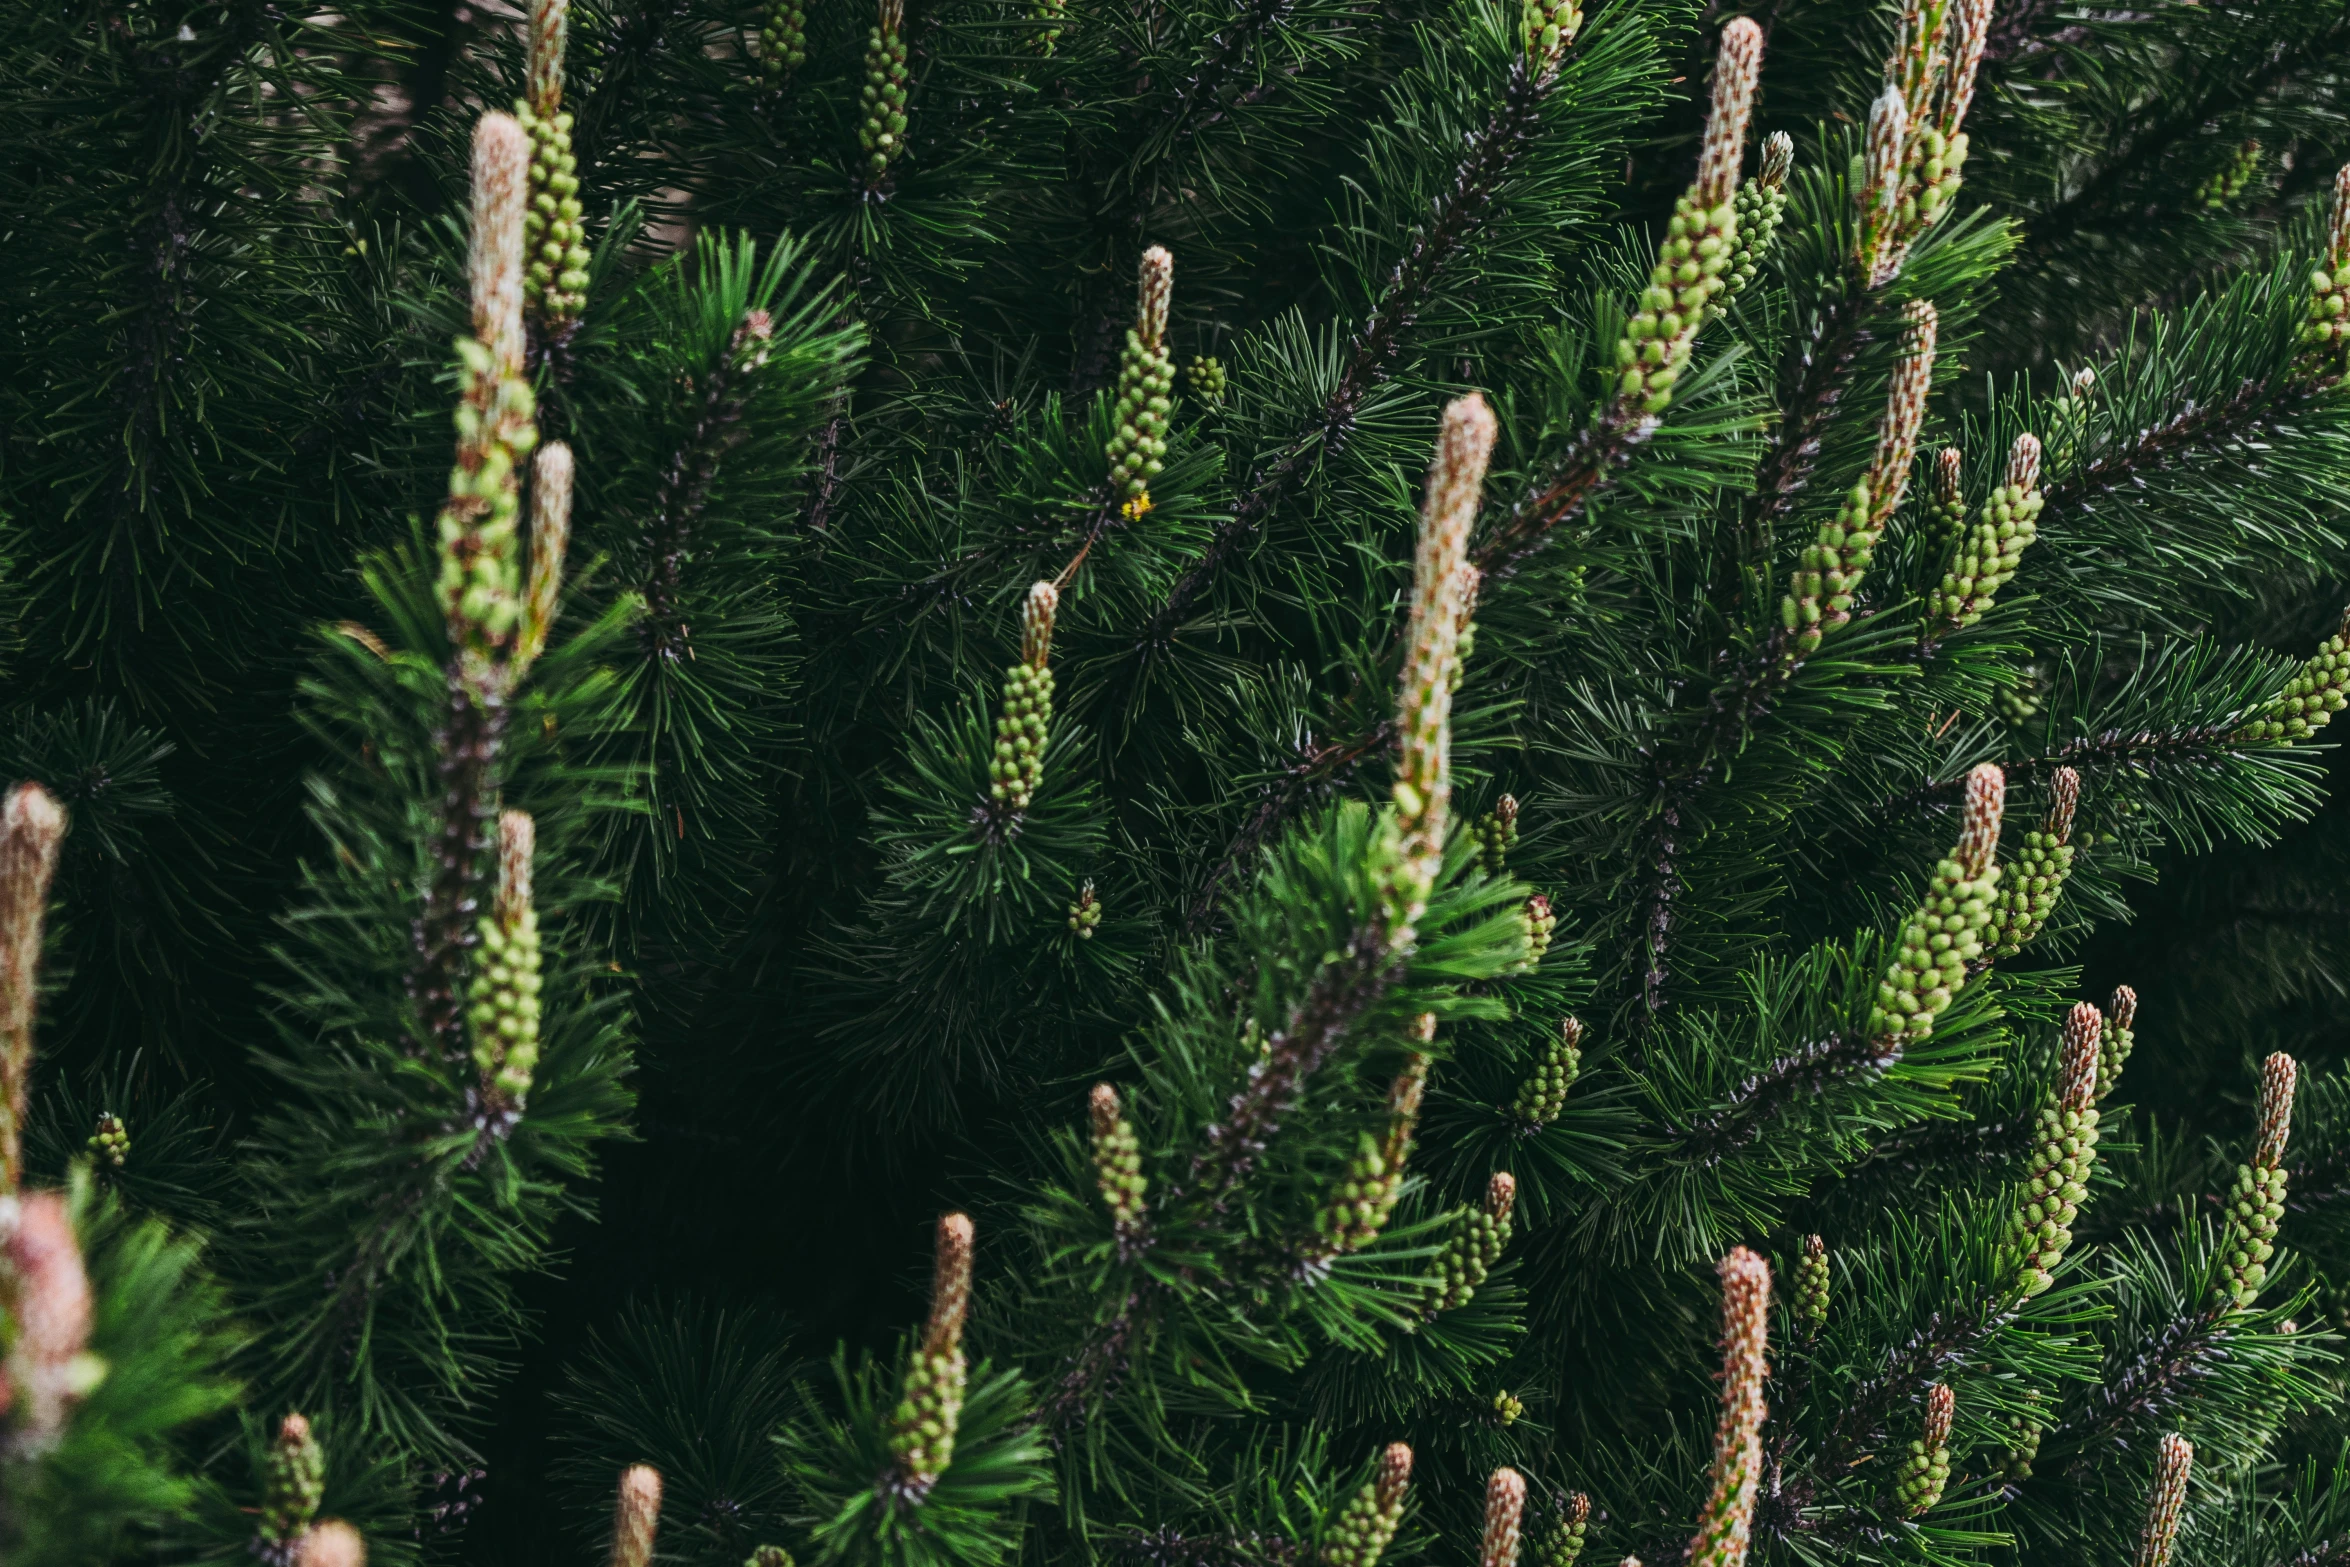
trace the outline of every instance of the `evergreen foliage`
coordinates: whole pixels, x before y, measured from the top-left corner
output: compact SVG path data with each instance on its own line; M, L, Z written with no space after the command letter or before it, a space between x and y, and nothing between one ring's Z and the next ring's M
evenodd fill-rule
M2349 847L2329 724L2350 697L2350 26L2314 0L2102 10L2035 0L1793 0L1749 14L1619 0L1176 0L1135 10L1064 0L637 0L284 8L225 1L18 10L0 53L0 278L0 1198L0 1560L38 1564L676 1561L750 1567L1521 1567L2010 1567L2331 1567L2350 1549L2350 1046L2341 1024Z

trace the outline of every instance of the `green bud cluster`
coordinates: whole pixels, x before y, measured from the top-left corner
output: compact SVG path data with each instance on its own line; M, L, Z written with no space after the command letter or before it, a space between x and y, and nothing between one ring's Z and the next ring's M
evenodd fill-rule
M2091 394L2097 379L2094 367L2084 366L2073 374L2067 392L2051 401L2047 416L2048 429L2047 458L2052 468L2061 469L2071 464L2081 448L2087 432Z
M1220 406L1228 388L1228 376L1225 368L1216 356L1200 355L1192 358L1185 368L1185 383L1189 394L1208 407Z
M125 1123L112 1112L102 1112L97 1118L93 1135L87 1141L87 1148L94 1158L104 1161L110 1167L120 1169L126 1164L131 1145Z
M1582 1055L1579 1047L1584 1028L1576 1018L1563 1018L1558 1037L1549 1044L1526 1079L1520 1085L1511 1107L1511 1116L1525 1131L1539 1130L1554 1123L1563 1110L1567 1095L1580 1073Z
M1520 971L1530 971L1538 966L1546 954L1558 921L1546 895L1536 894L1528 898L1520 913L1525 935L1525 955L1520 966Z
M1332 1254L1355 1251L1375 1240L1393 1210L1401 1189L1402 1167L1388 1165L1381 1141L1366 1132L1360 1134L1357 1152L1317 1213L1314 1225L1325 1249Z
M1168 449L1169 420L1172 410L1173 360L1162 342L1149 341L1138 328L1129 328L1121 360L1114 412L1115 428L1108 445L1112 491L1137 512L1149 509L1149 481L1162 470Z
M256 1532L261 1543L282 1553L301 1541L315 1519L324 1494L324 1454L305 1417L290 1413L284 1419L264 1458L263 1495Z
M2087 1195L2087 1181L2095 1159L2100 1122L2093 1098L2103 1020L2094 1007L2082 1002L2073 1008L2066 1023L2059 1091L2054 1103L2041 1110L2036 1118L2030 1160L2010 1228L2006 1249L2015 1269L2011 1287L2027 1299L2048 1289L2072 1237L2070 1227Z
M1488 877L1498 878L1507 873L1507 855L1518 840L1518 804L1513 795L1505 794L1497 801L1495 807L1475 824L1472 830L1479 846L1480 865Z
M2000 872L1993 862L2004 783L1996 769L1985 765L1970 773L1961 842L1950 856L1938 862L1923 902L1904 925L1869 1018L1870 1039L1895 1049L1930 1036L1934 1022L1968 980L1968 965L1982 957Z
M2031 1478L2033 1463L2037 1457L2044 1428L2041 1417L2042 1396L2036 1388L2025 1393L2026 1411L2010 1417L2007 1423L2008 1439L2000 1460L2003 1477L2011 1484L2019 1484Z
M1962 131L1947 135L1930 125L1922 129L1912 138L1908 156L1908 174L1896 211L1897 229L1906 236L1919 235L1942 219L1958 190L1969 147L1969 137Z
M864 60L865 82L860 95L862 117L859 129L859 140L869 184L880 184L905 146L909 81L907 49L901 30L902 7L893 0L883 0L880 22L869 31Z
M1091 1154L1098 1190L1123 1240L1139 1235L1147 1217L1147 1182L1143 1173L1139 1140L1130 1122L1124 1117L1118 1095L1112 1086L1104 1082L1093 1089L1089 1105L1092 1131Z
M2341 351L2350 345L2350 265L2330 271L2321 267L2311 273L2311 301L2309 315L2303 329L2303 339L2320 368L2339 374Z
M536 444L535 397L527 379L498 375L490 350L476 339L462 337L456 344L468 387L454 414L459 450L437 526L440 566L436 592L464 651L487 652L504 645L517 631L520 614L520 502L518 466Z
M1571 47L1584 20L1580 0L1524 0L1522 7L1523 44L1530 71L1538 77L1556 70L1567 49Z
M543 118L534 114L526 102L517 101L513 112L531 138L532 152L528 175L529 198L524 217L526 267L524 275L525 298L543 322L553 325L575 320L584 308L589 253L584 243L583 211L571 137L573 116L563 111Z
M2328 724L2334 714L2343 708L2350 688L2350 626L2336 631L2304 665L2280 695L2239 732L2238 739L2288 744L2306 738Z
M1052 713L1053 679L1052 670L1018 662L1007 669L990 770L990 798L1016 813L1027 810L1041 781L1044 754Z
M2112 995L2101 1035L2095 1096L2100 1102L2111 1093L2134 1046L2134 1020L2138 999L2133 987L2119 986Z
M1794 649L1799 656L1807 656L1818 648L1827 623L1849 616L1855 589L1871 563L1879 535L1871 523L1873 504L1870 488L1864 480L1853 485L1836 514L1822 525L1813 543L1804 549L1782 602L1782 625L1795 636Z
M539 1049L541 958L536 912L527 908L512 929L495 917L482 919L478 928L480 945L469 987L468 1020L472 1034L474 1060L484 1080L517 1105L525 1098L534 1074Z
M1575 1567L1588 1541L1591 1504L1587 1495L1576 1491L1558 1509L1536 1543L1533 1567Z
M768 1544L757 1547L742 1567L797 1567L789 1551L780 1546Z
M1735 236L1723 299L1734 298L1749 286L1772 251L1789 200L1784 185L1791 166L1793 143L1785 132L1775 132L1766 140L1762 163L1756 176L1741 182L1733 199Z
M1952 1390L1944 1383L1929 1389L1923 1434L1910 1443L1894 1480L1896 1504L1901 1516L1913 1519L1931 1511L1939 1502L1947 1485L1950 1469L1949 1441L1954 1405Z
M1493 1415L1497 1423L1505 1429L1511 1426L1522 1416L1524 1409L1523 1402L1507 1389L1495 1394L1491 1404Z
M1423 1286L1425 1318L1466 1306L1497 1264L1512 1235L1511 1213L1514 1207L1515 1180L1507 1171L1493 1175L1483 1206L1464 1206L1455 1213L1453 1234L1437 1258Z
M1963 455L1959 448L1946 447L1938 454L1934 478L1934 498L1929 509L1928 539L1936 550L1946 553L1956 548L1965 532L1966 507L1961 486Z
M1828 1251L1821 1235L1807 1235L1796 1261L1793 1315L1798 1325L1808 1334L1817 1334L1826 1323L1831 1297L1831 1272Z
M888 1444L901 1472L917 1482L933 1482L950 1464L968 1376L965 1358L959 1345L943 1350L917 1349L910 1359L901 1386L901 1398L891 1417Z
M1082 885L1077 900L1068 906L1068 929L1080 940L1090 940L1099 926L1102 916L1102 906L1096 893L1094 883L1089 879Z
M758 61L765 84L771 88L777 86L807 60L807 14L805 0L770 0L756 33L753 52Z
M2012 466L2009 482L1995 490L1979 511L1975 522L1961 542L1938 588L1927 595L1928 614L1938 625L1953 630L1973 625L1990 609L1999 590L2016 574L2022 555L2036 537L2036 521L2044 502L2037 485L2037 442L2033 444L2032 480L2020 483ZM2034 439L2025 435L2018 444Z
M1686 366L1697 335L1715 298L1726 287L1738 229L1734 199L1709 210L1699 205L1693 193L1679 198L1646 288L1615 352L1616 396L1619 404L1649 414L1661 413L1670 403L1674 384Z
M2039 712L2042 704L2039 690L2035 682L2026 681L2000 688L1993 696L1993 714L2010 727L2020 727L2030 722Z
M2002 874L1992 921L1991 955L1995 960L2013 956L2036 937L2056 905L2073 863L2074 851L2069 842L2081 781L2075 769L2059 768L2055 773L2050 814L2041 828L2025 832L2022 844Z
M1030 0L1028 15L1032 22L1043 24L1033 36L1032 42L1038 53L1046 57L1053 55L1064 29L1061 24L1065 18L1068 0Z
M1322 1567L1376 1567L1400 1524L1412 1458L1411 1450L1400 1442L1385 1449L1378 1474L1352 1497L1324 1536L1319 1553Z
M2239 1310L2251 1308L2267 1280L2267 1265L2274 1254L2275 1240L2284 1210L2286 1171L2239 1166L2228 1199L2226 1213L2227 1236L2221 1266L2226 1279L2225 1289L2231 1303Z
M2247 139L2239 145L2228 164L2205 178L2197 187L2193 199L2196 204L2211 212L2223 210L2239 196L2260 168L2262 145L2257 139Z

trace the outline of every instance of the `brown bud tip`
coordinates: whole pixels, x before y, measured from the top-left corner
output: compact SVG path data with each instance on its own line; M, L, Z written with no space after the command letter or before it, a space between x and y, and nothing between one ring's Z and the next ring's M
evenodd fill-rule
M1164 246L1152 245L1141 254L1138 277L1138 330L1147 345L1155 348L1161 346L1166 332L1171 298L1173 262L1171 254Z
M2350 256L2350 164L2336 173L2333 185L2333 204L2331 209L2328 242L2329 270L2338 270Z
M1571 1527L1586 1524L1591 1514L1592 1504L1587 1494L1580 1492L1569 1493L1562 1509L1564 1521Z
M527 67L532 113L548 119L560 110L567 20L568 0L531 0Z
M2060 1107L2076 1110L2086 1109L2093 1102L2103 1030L2103 1017L2092 1003L2078 1002L2069 1010L2063 1030L2058 1093Z
M365 1542L358 1530L342 1520L331 1519L318 1522L303 1537L296 1560L297 1567L364 1567L367 1557Z
M1711 209L1730 199L1743 166L1744 140L1752 112L1763 49L1763 31L1751 18L1739 17L1724 26L1715 64L1712 100L1701 143L1694 194L1701 206Z
M1378 1501L1383 1508L1393 1507L1399 1502L1408 1484L1412 1471L1414 1455L1410 1445L1398 1442L1389 1444L1383 1450L1374 1482Z
M0 1034L22 1035L32 1024L45 912L65 825L64 812L38 783L25 782L12 787L0 807Z
M1113 1134L1122 1113L1122 1107L1118 1093L1111 1084L1104 1082L1094 1086L1089 1097L1089 1106L1092 1129L1096 1138L1105 1138Z
M1751 1392L1759 1393L1767 1344L1771 1273L1767 1260L1742 1245L1729 1252L1717 1267L1723 1291L1725 1377L1733 1386L1725 1388L1725 1401L1739 1382L1748 1384Z
M2036 489L2039 483L2042 448L2041 441L2034 435L2027 433L2018 436L2011 446L2006 481L2009 486L2028 491Z
M1958 858L1965 875L1971 880L1983 877L1994 864L2004 805L2004 774L1996 764L1980 763L1966 777Z
M1495 816L1504 825L1514 824L1519 812L1519 804L1513 795L1504 792L1497 801L1495 807Z
M1484 1200L1484 1211L1498 1222L1508 1221L1512 1213L1517 1192L1517 1184L1512 1173L1498 1170L1489 1179Z
M2080 796L2081 776L2074 768L2060 766L2053 775L2050 808L2044 829L2060 845L2069 843Z
M1765 188L1775 190L1783 187L1791 169L1794 149L1791 136L1783 131L1771 133L1764 142L1758 177Z
M650 1567L658 1528L664 1482L658 1470L641 1463L624 1470L618 1485L610 1567Z
M1487 1485L1483 1541L1480 1567L1515 1567L1519 1552L1521 1523L1526 1493L1525 1479L1515 1468L1503 1467L1492 1472Z
M932 1304L923 1347L930 1353L943 1353L959 1346L972 1283L974 1228L968 1215L950 1212L937 1223Z
M2260 1086L2257 1137L2254 1165L2265 1170L2281 1167L2289 1138L2292 1108L2297 1082L2297 1064L2291 1056L2280 1052L2269 1055L2263 1063Z
M1584 1025L1575 1017L1570 1016L1562 1018L1560 1028L1562 1042L1570 1049L1579 1050L1585 1032Z
M1944 89L1941 129L1945 135L1957 134L1968 112L1996 0L1958 0L1953 17L1950 47L1950 63Z
M1022 603L1023 660L1033 669L1042 670L1047 666L1057 613L1059 593L1053 582L1040 580L1032 584Z
M1497 420L1482 395L1474 391L1452 401L1444 411L1423 509L1422 539L1433 533L1437 547L1431 559L1434 580L1448 584L1465 554L1467 537L1478 508L1482 483L1497 433Z
M1956 504L1960 499L1963 455L1958 447L1945 447L1938 455L1935 481L1937 497L1944 505Z
M1388 1108L1391 1116L1406 1123L1413 1121L1420 1110L1431 1062L1429 1055L1415 1052L1408 1057L1404 1068L1392 1082L1388 1099Z
M474 335L489 351L499 376L518 376L523 372L524 348L522 317L524 266L524 221L531 147L529 137L511 115L492 111L478 121L473 144L469 274Z
M277 1439L280 1446L291 1448L298 1448L308 1443L311 1435L310 1425L305 1416L298 1413L289 1413L282 1418Z
M1809 1234L1804 1238L1803 1249L1805 1257L1814 1261L1825 1261L1827 1250L1823 1237L1818 1234Z
M2165 1435L2158 1446L2155 1476L2149 1499L2146 1521L2134 1567L2167 1567L2174 1547L2193 1463L2193 1448L2185 1437L2174 1433Z
M1955 1413L1955 1393L1948 1385L1937 1383L1929 1389L1926 1400L1923 1435L1924 1444L1930 1450L1945 1448L1949 1442Z
M2133 1029L2139 998L2133 987L2124 985L2116 988L2111 999L2110 1010L2112 1021L2117 1028L2126 1030Z
M1438 1023L1437 1015L1432 1012L1423 1012L1416 1017L1412 1026L1412 1037L1422 1044L1432 1043L1436 1034Z
M535 821L528 813L518 810L504 810L499 816L499 856L497 900L500 921L510 927L517 925L530 910L533 893L533 864L535 853Z

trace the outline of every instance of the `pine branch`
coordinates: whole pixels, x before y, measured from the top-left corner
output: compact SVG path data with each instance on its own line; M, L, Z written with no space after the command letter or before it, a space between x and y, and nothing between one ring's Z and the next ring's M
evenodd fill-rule
M1260 802L1204 880L1187 911L1185 931L1196 936L1208 927L1227 887L1296 813L1338 787L1364 762L1393 745L1394 731L1391 722L1383 721L1352 739L1316 745L1262 789Z
M2119 1371L2100 1385L2079 1417L2052 1427L2047 1436L2071 1438L2077 1449L2067 1472L2083 1474L2096 1464L2101 1448L2124 1441L2131 1428L2161 1420L2193 1396L2198 1385L2212 1377L2228 1356L2228 1345L2235 1336L2220 1309L2208 1309L2172 1318Z
M1681 1155L1700 1166L1712 1167L1756 1141L1776 1118L1802 1097L1816 1098L1836 1087L1878 1079L1900 1061L1901 1049L1896 1041L1872 1039L1860 1031L1842 1030L1796 1048L1745 1079L1719 1107L1680 1129Z
M767 311L754 309L738 324L720 360L704 374L700 410L662 471L645 537L650 570L644 585L646 613L641 632L649 653L657 660L673 663L688 655L687 630L681 617L682 574L692 546L694 528L708 500L722 460L738 433L773 328Z

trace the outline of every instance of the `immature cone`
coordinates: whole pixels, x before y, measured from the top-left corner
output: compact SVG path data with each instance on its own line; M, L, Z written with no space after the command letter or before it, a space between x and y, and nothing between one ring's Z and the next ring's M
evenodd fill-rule
M1795 1296L1792 1310L1796 1321L1806 1334L1817 1334L1825 1324L1831 1299L1831 1274L1828 1253L1823 1237L1814 1234L1806 1236L1796 1262Z
M519 1111L525 1104L539 1055L541 1014L541 947L532 886L536 826L528 813L510 809L500 814L497 892L493 912L478 923L479 943L469 984L467 1017L475 1062L486 1099L503 1110Z
M1539 81L1553 77L1578 34L1584 18L1580 0L1523 0L1522 13L1523 44L1530 74Z
M1092 939L1103 917L1103 908L1093 880L1089 879L1082 884L1076 901L1068 906L1068 928L1075 937L1082 941Z
M122 1169L125 1165L132 1145L126 1125L120 1117L109 1111L99 1113L93 1133L85 1145L93 1158L114 1169Z
M1496 420L1481 395L1472 393L1454 400L1445 410L1421 514L1397 715L1398 758L1391 788L1391 869L1387 875L1389 939L1392 946L1407 947L1441 867L1449 812L1449 717L1473 573L1467 562L1467 541L1478 511L1485 469L1496 434Z
M0 803L0 1198L18 1190L22 1173L21 1143L28 1110L38 983L45 914L65 826L64 812L40 785L28 782L15 785Z
M2010 1229L2008 1250L2016 1269L2011 1286L2027 1299L2048 1289L2071 1239L2071 1226L2086 1195L2098 1137L2098 1112L2094 1104L2103 1020L2093 1004L2076 1003L2066 1019L2055 1103L2040 1111L2035 1123L2032 1154Z
M324 1454L305 1417L296 1413L285 1415L265 1460L264 1491L257 1534L260 1543L281 1552L304 1538L315 1519L324 1490Z
M1479 844L1480 862L1488 877L1499 878L1507 873L1507 856L1518 840L1518 803L1513 795L1504 793L1499 798L1491 812L1477 822L1474 831Z
M1497 1171L1489 1180L1483 1205L1477 1209L1465 1206L1455 1211L1453 1235L1438 1255L1424 1287L1423 1315L1428 1318L1467 1305L1498 1263L1511 1237L1516 1184L1513 1174Z
M1689 1567L1742 1567L1749 1545L1751 1517L1761 1468L1761 1429L1767 1412L1764 1398L1771 1278L1767 1261L1741 1246L1725 1256L1718 1270L1723 1288L1723 1343L1722 1406L1716 1434L1709 1495L1688 1555Z
M1535 1555L1536 1567L1575 1567L1587 1543L1591 1505L1587 1494L1576 1492L1568 1495L1556 1512L1536 1547Z
M769 1544L758 1546L745 1562L743 1567L796 1567L793 1557L784 1547Z
M1218 357L1211 355L1196 355L1185 367L1184 376L1187 389L1192 397L1208 408L1220 407L1228 388L1228 374Z
M1123 1116L1120 1099L1113 1085L1102 1083L1093 1088L1089 1102L1092 1136L1092 1156L1098 1189L1112 1217L1121 1250L1130 1250L1139 1239L1147 1221L1147 1182L1142 1172L1139 1142L1131 1123Z
M609 1567L649 1567L653 1557L664 1485L660 1473L649 1465L637 1464L625 1470L619 1480Z
M1564 1106L1569 1091L1580 1074L1583 1025L1573 1017L1562 1019L1560 1030L1517 1091L1510 1113L1523 1132L1535 1132L1555 1122Z
M2084 366L2073 373L2066 393L2053 400L2049 408L2050 437L2047 443L2046 464L2051 470L2061 470L2070 466L2081 450L2086 438L2091 396L2097 379L2094 367Z
M1904 498L1931 387L1938 337L1938 315L1930 302L1913 300L1905 309L1906 332L1901 356L1897 359L1871 467L1837 515L1824 525L1795 572L1781 616L1788 629L1798 631L1798 652L1806 654L1815 649L1822 634L1850 622L1853 603L1886 528Z
M584 243L583 212L571 135L572 117L561 109L568 0L531 0L529 41L529 96L516 104L516 118L531 139L524 284L526 296L544 332L560 335L584 308L589 254Z
M2286 1197L2287 1171L2283 1168L2298 1070L2293 1057L2275 1052L2263 1064L2255 1146L2251 1164L2238 1168L2228 1204L2220 1286L2236 1310L2250 1310L2265 1284Z
M1137 315L1122 352L1114 409L1114 429L1108 447L1111 486L1130 518L1150 511L1149 481L1163 469L1172 404L1174 370L1166 339L1172 284L1172 256L1164 247L1153 245L1144 252L1139 266Z
M2039 488L2041 446L2037 438L2027 432L2013 442L2005 484L1988 498L1962 541L1938 588L1926 596L1929 621L1927 641L1978 622L1991 607L1999 590L2016 575L2022 555L2036 537L2036 520L2044 504Z
M2056 906L2075 857L2069 840L2079 799L2080 774L2070 767L2059 767L2052 777L2051 807L2041 828L2024 833L2023 842L2002 874L1990 932L1991 955L1995 960L2013 956L2035 938Z
M1696 181L1677 203L1645 290L1615 352L1616 404L1622 413L1659 414L1670 404L1673 386L1685 368L1700 328L1727 283L1738 232L1734 197L1761 59L1762 32L1752 20L1741 16L1724 27L1716 63L1711 107L1702 139Z
M2346 354L2350 354L2350 165L2337 172L2325 252L2311 275L2311 297L2309 314L2303 330L2306 369L2322 379L2341 376Z
M1961 540L1965 527L1965 504L1962 486L1963 453L1957 447L1947 447L1938 452L1934 480L1934 502L1932 512L1932 541L1944 551L1954 549Z
M456 344L465 374L456 419L457 457L437 524L439 567L436 589L452 642L477 673L510 649L521 616L519 464L536 444L535 402L524 364L524 230L531 141L515 118L492 112L478 121L474 142L472 223L469 266L474 334Z
M2008 1420L2008 1441L2001 1457L2001 1472L2009 1485L2018 1485L2031 1478L2033 1464L2037 1457L2043 1432L2043 1398L2037 1389L2027 1389L2025 1393L2026 1410Z
M302 1540L294 1567L365 1567L367 1555L364 1539L356 1528L341 1519L329 1519L314 1526Z
M1041 781L1053 710L1054 677L1048 662L1059 592L1049 580L1033 583L1022 606L1022 661L1007 669L990 768L990 801L1015 814L1026 812Z
M2303 666L2286 688L2237 734L2237 739L2291 744L2325 727L2350 698L2350 612L2346 612L2343 624Z
M2133 1567L2168 1567L2175 1545L2193 1462L2193 1447L2185 1437L2175 1433L2164 1435L2158 1447L2156 1469L2145 1521Z
M1956 1397L1947 1384L1934 1384L1928 1392L1921 1438L1912 1441L1895 1479L1896 1501L1902 1517L1916 1519L1937 1506L1947 1485L1950 1469L1949 1443Z
M2134 1046L2134 1022L2139 998L2133 988L2125 985L2117 988L2112 996L2101 1041L2096 1098L2101 1100L2111 1093Z
M756 31L751 51L758 64L764 84L771 89L779 87L790 73L807 61L807 17L806 0L768 0Z
M566 443L551 442L536 452L532 472L528 580L514 656L517 672L528 667L544 650L559 609L564 565L569 540L575 469L573 454Z
M919 1502L950 1463L963 1400L967 1372L961 1339L972 1279L973 1225L967 1216L956 1212L941 1218L937 1231L931 1313L921 1342L910 1357L903 1381L900 1401L891 1415L888 1443L896 1460L895 1478L902 1493Z
M906 45L902 34L903 0L879 0L877 23L869 32L864 60L865 82L861 95L862 118L858 135L868 189L878 190L905 144L909 82Z
M1994 862L2004 798L2004 777L1999 767L1986 763L1973 768L1967 779L1960 840L1950 857L1938 863L1923 903L1905 924L1868 1023L1872 1040L1885 1050L1896 1051L1930 1036L1934 1022L1968 980L1967 965L1980 957L2000 873Z
M56 1192L35 1192L20 1197L14 1227L0 1244L0 1319L11 1323L14 1336L4 1365L5 1387L10 1394L11 1442L20 1454L38 1454L55 1444L73 1407L104 1377L105 1365L86 1350L93 1323L93 1300L66 1200Z
M1521 1525L1526 1493L1524 1477L1513 1468L1503 1467L1495 1470L1489 1478L1487 1487L1480 1567L1516 1567L1520 1547Z
M1397 1204L1430 1064L1429 1056L1415 1052L1392 1084L1389 1097L1389 1124L1383 1139L1361 1133L1357 1151L1315 1218L1323 1256L1360 1250L1378 1237ZM1434 1020L1432 1014L1423 1020L1432 1036Z
M1962 128L1972 100L1996 0L1955 0L1949 35L1950 64L1938 96L1937 127L1950 142L1959 144L1958 162L1964 162Z
M1793 142L1786 132L1774 132L1765 141L1759 172L1741 183L1734 197L1735 239L1722 297L1726 302L1749 286L1772 251L1788 202L1785 184L1792 165Z
M1520 915L1525 941L1525 955L1520 965L1520 971L1531 971L1540 964L1552 940L1557 921L1549 899L1541 894L1531 895L1521 908Z
M1412 1448L1399 1442L1385 1447L1376 1476L1356 1493L1331 1527L1322 1544L1320 1558L1325 1567L1375 1567L1396 1532L1404 1505L1413 1461Z

